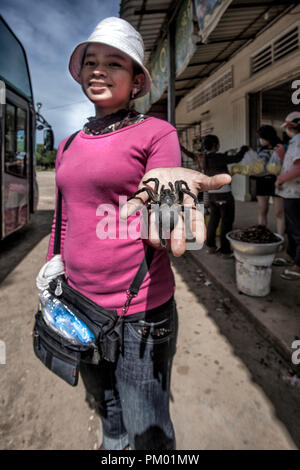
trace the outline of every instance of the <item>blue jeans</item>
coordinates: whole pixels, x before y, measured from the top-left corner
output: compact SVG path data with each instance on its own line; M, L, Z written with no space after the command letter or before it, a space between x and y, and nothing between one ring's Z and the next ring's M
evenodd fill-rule
M120 354L116 363L110 363L104 360L98 365L81 364L80 372L87 392L93 399L97 411L101 419L103 431L103 446L109 450L122 450L128 443L132 450L175 450L176 446L175 435L169 412L170 384L172 363L176 348L178 325L178 318L175 299L172 297L167 303L157 309L153 309L142 313L132 315L129 322L124 322L124 355Z

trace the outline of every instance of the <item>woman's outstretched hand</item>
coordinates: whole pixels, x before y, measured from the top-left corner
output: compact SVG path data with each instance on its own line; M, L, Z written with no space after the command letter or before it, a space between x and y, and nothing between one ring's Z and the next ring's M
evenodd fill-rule
M190 190L196 197L199 191L205 191L219 188L222 186L231 182L231 177L227 174L221 174L209 177L197 171L181 167L170 167L166 168L159 168L150 170L144 175L139 184L138 190L146 186L154 190L155 182L150 182L146 185L142 182L155 177L159 180L158 195L163 184L165 188L170 189L169 182L173 183L174 187L176 181L182 180L186 182ZM188 207L191 214L190 221L190 229L197 243L201 244L205 241L206 235L206 230L202 211L196 210L193 198L187 194L184 194L183 205ZM186 250L186 243L185 212L181 212L180 216L177 223L172 231L171 230L169 245L174 256L180 257ZM149 201L149 196L147 192L143 191L134 198L127 202L122 208L120 216L125 219L143 207L143 205ZM149 240L155 247L160 247L160 240L155 220L155 213L151 210L149 224Z

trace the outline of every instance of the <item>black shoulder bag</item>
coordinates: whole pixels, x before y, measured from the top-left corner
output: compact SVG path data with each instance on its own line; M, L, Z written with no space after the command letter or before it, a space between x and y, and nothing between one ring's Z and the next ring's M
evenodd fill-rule
M75 345L58 334L47 325L43 318L40 305L36 315L33 333L33 346L35 354L45 366L72 386L76 386L78 382L80 362L96 364L103 360L115 363L120 352L123 354L123 329L126 313L133 297L136 296L153 259L155 248L149 245L145 256L138 270L134 279L126 293L127 297L122 310L122 314L118 316L116 310L108 310L100 306L70 286L64 276L59 276L50 282L48 291L65 305L81 320L89 327L95 337L95 346ZM54 246L53 254L60 254L61 234L62 200L61 192L59 190L56 211L56 220ZM64 153L78 132L70 136L64 147Z

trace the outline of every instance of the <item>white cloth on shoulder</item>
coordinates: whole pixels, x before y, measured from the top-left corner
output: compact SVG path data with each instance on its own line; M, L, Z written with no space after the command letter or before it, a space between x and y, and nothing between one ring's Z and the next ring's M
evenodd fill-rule
M63 275L65 272L64 264L60 254L56 255L41 268L37 277L36 278L36 285L39 290L44 290L48 288L50 281L60 275Z

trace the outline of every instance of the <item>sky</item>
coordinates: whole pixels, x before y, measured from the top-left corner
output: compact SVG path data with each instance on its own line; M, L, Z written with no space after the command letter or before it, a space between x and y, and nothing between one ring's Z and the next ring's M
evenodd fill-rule
M40 112L52 127L55 138L55 148L57 148L60 141L82 127L88 117L94 115L94 107L82 92L81 87L71 76L68 69L69 60L73 51L78 44L87 40L99 21L110 16L119 16L119 8L120 0L1 0L0 12L4 19L24 46L26 52L30 71L35 105L40 101L42 105ZM43 131L36 131L37 143L43 143Z

